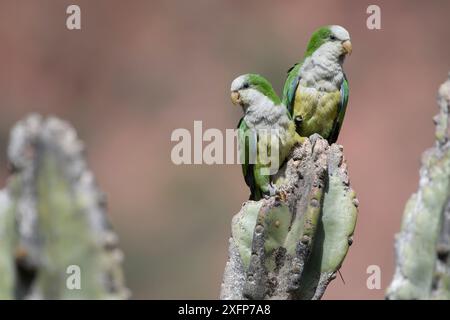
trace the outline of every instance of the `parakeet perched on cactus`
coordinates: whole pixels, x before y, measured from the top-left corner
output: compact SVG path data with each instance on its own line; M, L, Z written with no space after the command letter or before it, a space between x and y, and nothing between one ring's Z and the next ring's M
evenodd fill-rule
M295 143L300 138L295 131L295 124L286 109L268 81L260 75L254 74L246 74L240 76L233 81L231 87L231 97L233 104L243 107L244 115L238 125L238 135L243 174L246 182L251 191L250 200L260 200L263 195L272 195L276 194L276 188L271 180L271 175L275 174L282 165Z
M342 66L346 55L351 53L352 47L348 31L342 27L337 25L323 27L314 32L307 47L303 60L289 69L283 92L283 103L288 109L294 120L298 134L303 137L308 137L317 132L330 143L336 142L342 125L349 97L349 86Z

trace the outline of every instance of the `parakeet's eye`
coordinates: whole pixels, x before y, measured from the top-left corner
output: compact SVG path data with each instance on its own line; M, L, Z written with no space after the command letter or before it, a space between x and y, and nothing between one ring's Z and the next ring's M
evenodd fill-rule
M332 35L330 35L330 40L334 41L335 40L337 39L336 36Z
M249 88L249 84L248 83L244 83L243 85L243 89L248 89Z

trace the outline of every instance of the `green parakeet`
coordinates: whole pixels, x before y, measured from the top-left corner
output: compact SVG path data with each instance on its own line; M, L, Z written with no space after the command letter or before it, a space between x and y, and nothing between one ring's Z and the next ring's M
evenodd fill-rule
M348 82L342 67L346 55L351 53L352 47L348 31L342 27L337 25L323 27L314 32L310 40L302 61L296 64L289 70L283 93L283 102L288 109L294 120L298 134L303 137L308 137L317 132L330 143L336 142L342 125L348 101L349 93Z
M231 97L233 104L243 107L244 115L238 124L238 137L244 178L251 191L250 200L259 200L265 195L274 195L277 191L270 178L281 167L295 144L300 138L295 131L295 124L286 109L268 81L260 75L252 74L246 74L236 78L231 85Z

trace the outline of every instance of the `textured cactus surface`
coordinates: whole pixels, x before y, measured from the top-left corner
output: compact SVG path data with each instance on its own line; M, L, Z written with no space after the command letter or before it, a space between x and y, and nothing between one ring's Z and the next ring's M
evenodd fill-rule
M104 195L97 189L92 173L87 169L82 153L83 147L74 130L67 123L52 117L45 119L37 115L32 115L17 124L12 130L8 150L11 173L6 189L0 193L0 292L0 298L19 299L119 299L128 297L120 264L123 255L117 246L117 239L106 219ZM79 286L71 286L69 282L74 270L79 273Z
M422 164L418 191L412 195L405 207L401 229L396 238L396 269L394 277L387 291L387 299L450 299L450 261L449 257L450 247L450 153L449 130L450 78L439 88L438 103L441 112L434 118L436 125L436 139L435 146L426 151L422 157Z
M275 184L282 190L281 195L263 199L257 202L251 201L245 202L239 213L232 219L232 234L229 247L229 258L226 266L220 295L221 299L320 299L329 283L335 276L342 264L351 243L356 221L358 203L355 194L349 185L346 163L343 158L342 147L337 145L330 145L316 134L294 149L288 161L275 178Z
M15 279L14 249L14 241L15 237L14 228L15 223L12 204L6 190L2 190L0 193L0 300L8 299L12 299L14 296L15 285L14 287Z

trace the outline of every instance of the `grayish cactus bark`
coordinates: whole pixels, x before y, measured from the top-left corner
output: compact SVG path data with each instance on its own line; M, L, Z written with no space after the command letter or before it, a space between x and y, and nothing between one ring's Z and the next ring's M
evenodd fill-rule
M449 138L450 126L449 112L450 100L450 73L449 78L439 89L438 98L439 113L434 119L436 126L436 141L433 147L424 152L422 159L422 164L418 191L412 195L406 205L400 233L396 237L396 268L394 276L385 296L389 299L450 299L450 261L449 257L450 249L450 142Z
M38 115L31 115L12 128L8 150L11 173L6 189L0 192L0 285L0 298L7 299L121 299L129 297L129 293L125 286L121 267L122 253L118 248L118 240L106 218L105 198L95 184L93 175L87 168L83 154L83 146L74 129L67 123L52 117L44 119ZM71 286L71 277L76 271L69 266L79 267L81 288L77 290L77 283L75 277Z
M220 295L220 299L320 299L330 281L335 278L351 244L356 221L358 203L354 191L350 188L346 164L341 146L335 144L331 146L317 134L294 149L287 162L275 178L276 183L282 191L281 195L258 201L247 201L232 221L232 235L229 242L229 258L226 265Z

